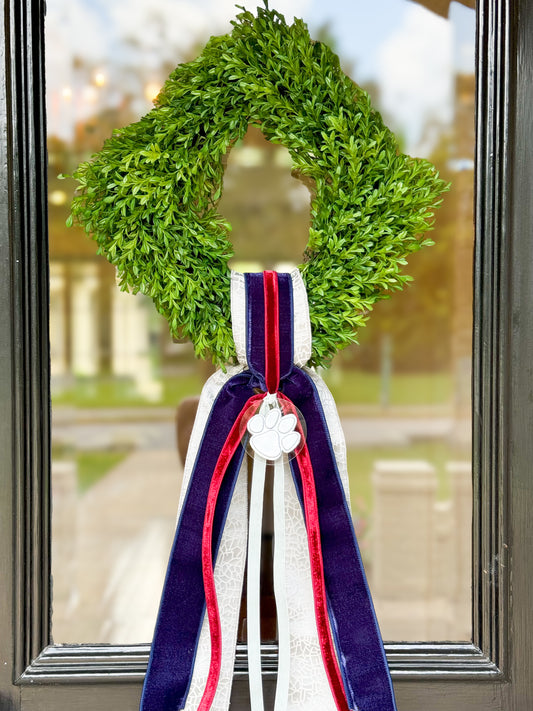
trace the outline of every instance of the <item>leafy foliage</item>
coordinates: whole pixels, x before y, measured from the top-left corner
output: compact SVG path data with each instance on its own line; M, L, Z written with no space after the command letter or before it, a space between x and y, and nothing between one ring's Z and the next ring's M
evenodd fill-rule
M209 354L218 365L233 361L235 356L230 317L230 275L227 263L233 252L228 237L230 226L216 210L223 183L223 157L251 124L259 127L268 140L288 147L296 174L313 187L310 234L301 271L308 290L313 337L313 365L325 365L337 350L356 340L356 329L364 323L373 304L392 290L400 289L410 278L401 272L407 255L432 242L420 236L431 227L434 210L446 185L430 163L401 154L394 136L371 106L368 95L341 71L338 58L325 44L312 41L302 19L289 26L282 15L264 6L255 15L244 10L236 17L231 35L212 37L197 60L176 67L156 100L155 108L139 121L113 133L100 152L73 173L79 184L72 206L72 217L98 242L98 250L117 267L122 286L151 296L175 335L192 339L198 356Z

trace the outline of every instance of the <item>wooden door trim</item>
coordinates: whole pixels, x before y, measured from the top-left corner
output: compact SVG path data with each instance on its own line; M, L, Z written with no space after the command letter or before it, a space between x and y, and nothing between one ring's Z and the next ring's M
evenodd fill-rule
M527 78L533 74L533 10L527 0L483 0L478 10L478 38L475 293L473 384L474 494L473 555L473 644L400 644L386 645L401 708L426 710L429 696L433 709L451 709L451 698L464 699L456 708L500 710L518 694L531 694L521 662L533 628L528 580L533 579L531 557L524 548L527 526L525 506L530 504L533 487L528 470L531 436L526 427L533 423L533 408L524 379L533 328L533 311L526 298L533 279L530 235L532 219L523 205L533 174L533 159L525 154L531 145L532 90ZM3 465L0 486L0 563L6 595L0 609L0 645L4 664L0 670L0 699L6 708L31 708L40 693L43 700L76 691L79 700L103 681L107 690L132 685L127 698L137 696L148 657L148 646L53 646L50 634L50 427L45 103L44 86L44 0L3 0L4 73L0 79L0 220L4 227L0 239L0 306L4 320L4 337L0 344L0 398L8 404L0 438ZM244 694L245 654L238 650L236 669L236 699ZM275 672L275 647L263 648L267 684ZM511 615L509 579L513 575L513 610Z

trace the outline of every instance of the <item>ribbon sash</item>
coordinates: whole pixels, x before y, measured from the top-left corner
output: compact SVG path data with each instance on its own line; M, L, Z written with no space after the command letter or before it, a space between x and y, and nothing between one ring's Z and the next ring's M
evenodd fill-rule
M289 275L266 273L245 275L248 370L233 377L224 386L215 401L203 437L178 525L166 579L141 705L142 711L174 711L183 708L194 665L195 652L206 602L211 640L211 659L209 676L198 711L209 711L217 688L221 659L221 633L213 571L213 564L244 451L240 443L240 431L266 395L276 393L284 411L294 411L295 406L302 412L307 426L307 442L290 464L293 477L303 510L308 538L316 621L323 661L337 709L341 711L396 711L395 701L382 642L320 398L310 374L293 364L293 317L292 283ZM281 686L275 707L283 710L288 680L281 674ZM278 520L275 528L283 534ZM280 625L284 618L280 608ZM284 640L285 628L279 635Z

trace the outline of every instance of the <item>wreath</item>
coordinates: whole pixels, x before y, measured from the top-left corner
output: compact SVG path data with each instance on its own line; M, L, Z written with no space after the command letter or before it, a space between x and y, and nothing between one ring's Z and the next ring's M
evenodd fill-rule
M235 142L243 137L249 124L258 126L268 140L286 146L291 156L294 174L312 186L311 219L308 242L300 269L308 291L313 340L312 365L326 365L337 350L356 340L356 329L364 323L374 303L411 279L401 271L407 255L432 242L421 235L432 226L433 213L446 186L430 163L401 153L395 137L371 105L368 95L341 71L338 57L323 43L311 40L304 21L297 19L289 26L282 15L266 6L253 13L244 10L236 17L231 34L211 38L197 60L179 65L169 77L150 112L139 121L113 133L100 152L78 167L73 176L78 182L69 221L82 225L98 244L98 251L117 267L121 288L150 295L176 337L192 339L197 356L210 355L218 365L235 360L230 316L229 223L216 211L223 184L223 159Z

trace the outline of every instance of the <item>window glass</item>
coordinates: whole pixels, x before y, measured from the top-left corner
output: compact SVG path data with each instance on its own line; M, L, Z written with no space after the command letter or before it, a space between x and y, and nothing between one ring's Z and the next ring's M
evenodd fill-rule
M151 638L175 523L184 449L197 395L212 367L194 359L191 344L174 342L149 300L118 290L114 271L80 229L65 227L74 183L61 178L100 148L113 129L130 123L148 111L162 83L177 63L194 59L210 35L227 32L236 10L233 1L209 0L48 0L46 17L48 116L50 246L50 317L53 416L52 469L53 519L53 637L56 642L144 643ZM473 2L364 0L289 0L270 3L288 17L304 17L314 38L325 40L340 56L343 69L368 91L407 153L431 159L451 185L437 216L433 246L411 257L409 267L415 284L376 306L357 344L340 353L323 376L335 396L346 437L354 521L384 637L388 640L469 640L471 636L471 546L470 383L472 288L474 116L474 13ZM246 272L275 267L282 270L301 261L309 225L309 192L292 176L286 149L269 144L254 127L229 155L220 210L233 223L234 267ZM241 3L255 9L256 1Z

